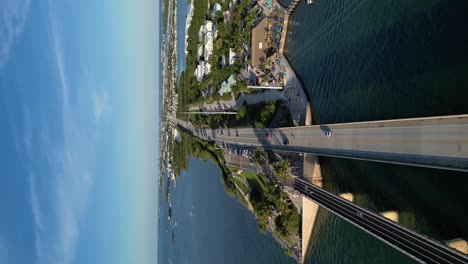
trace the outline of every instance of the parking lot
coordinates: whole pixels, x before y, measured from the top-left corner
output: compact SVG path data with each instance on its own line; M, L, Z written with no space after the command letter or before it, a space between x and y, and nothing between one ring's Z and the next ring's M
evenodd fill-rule
M253 159L254 155L253 150L250 149L246 149L232 146L227 146L224 152L226 161L228 164L239 167L241 169L251 171L256 173L258 169L256 165L254 164Z

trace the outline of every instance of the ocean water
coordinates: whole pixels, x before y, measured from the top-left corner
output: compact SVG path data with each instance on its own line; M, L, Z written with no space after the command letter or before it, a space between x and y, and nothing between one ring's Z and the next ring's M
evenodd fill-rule
M463 25L468 25L468 18L464 14L464 10L468 10L468 1L404 1L400 0L358 1L318 1L309 7L304 1L298 5L291 18L286 49L286 55L303 83L313 109L314 123L318 124L458 114L468 114L468 31ZM325 188L335 193L350 192L355 193L356 203L378 212L385 210L399 210L401 224L440 241L461 237L468 238L468 229L464 223L468 222L468 200L464 194L468 183L467 173L321 157ZM402 259L394 250L322 209L318 217L318 224L309 253L309 263L328 263L332 262L351 263L402 263ZM339 258L340 254L346 254L345 258ZM402 258L410 262L409 258Z
M237 198L228 196L221 182L221 171L210 161L204 161L190 157L188 169L178 177L176 186L171 185L172 223L167 220L168 212L168 203L162 202L161 213L159 239L158 247L159 257L158 263L191 263L195 264L220 263L232 264L245 263L271 264L278 263L295 263L293 259L285 255L283 250L270 234L261 233L252 213L245 208Z
M189 5L188 1L184 0L178 0L177 3L177 59L177 65L178 77L181 72L185 70L186 65L185 60L185 36L186 20L189 9Z

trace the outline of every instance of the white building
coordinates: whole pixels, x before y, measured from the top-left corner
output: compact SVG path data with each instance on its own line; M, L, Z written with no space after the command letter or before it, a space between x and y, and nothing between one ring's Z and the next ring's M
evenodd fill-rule
M236 53L235 53L233 48L230 48L229 51L229 65L233 65L235 63L236 57Z
M201 44L198 44L197 47L197 62L201 61L200 60L200 57L203 56L204 48L205 47Z
M205 21L204 29L205 35L205 40L204 44L205 46L205 50L204 54L205 60L209 60L211 57L213 53L213 34L212 36L213 25L212 21L206 20L208 21Z
M211 73L211 67L210 63L206 62L208 63L205 63L204 72L204 76L209 75L207 74Z
M203 35L205 31L205 26L203 25L201 25L198 33L198 37L199 43L202 42Z
M205 64L204 61L200 61L195 70L194 74L197 80L197 81L201 82L203 80Z
M201 82L203 79L203 77L211 73L211 67L210 63L206 62L206 64L203 60L199 62L195 70L194 74L198 82Z
M213 27L213 25L212 21L208 20L206 21L205 22L205 26L204 24L205 29L205 33L211 32Z
M206 60L210 59L213 53L213 39L211 34L205 36L205 49L204 56Z

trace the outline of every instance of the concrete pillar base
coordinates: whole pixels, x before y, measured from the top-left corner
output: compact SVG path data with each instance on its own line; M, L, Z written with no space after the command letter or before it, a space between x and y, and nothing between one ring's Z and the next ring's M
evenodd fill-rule
M349 202L354 202L354 195L351 193L343 193L339 195L341 197L345 199L346 200L351 201Z
M468 254L468 243L466 240L459 238L455 239L449 241L446 241L446 244L450 247L459 251L465 254Z
M381 212L380 215L395 222L399 222L399 213L396 211L383 211L385 212Z

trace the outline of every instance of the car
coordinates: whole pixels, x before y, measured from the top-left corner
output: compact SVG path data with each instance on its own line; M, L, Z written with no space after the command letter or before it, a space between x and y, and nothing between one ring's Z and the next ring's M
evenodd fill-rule
M267 131L265 135L267 140L268 138L269 140L270 136L269 131L268 133Z
M332 131L327 131L323 134L325 134L325 136L330 137L332 136Z
M286 137L283 141L284 146L285 145L288 145L289 143L289 141Z

